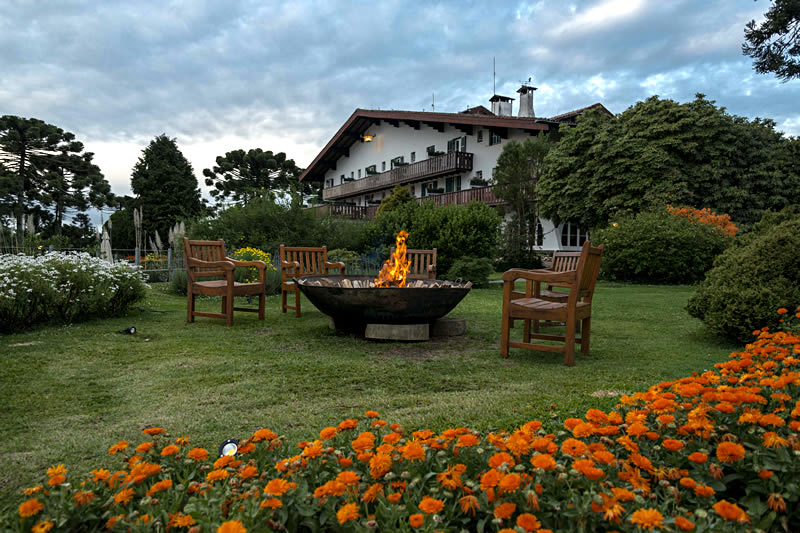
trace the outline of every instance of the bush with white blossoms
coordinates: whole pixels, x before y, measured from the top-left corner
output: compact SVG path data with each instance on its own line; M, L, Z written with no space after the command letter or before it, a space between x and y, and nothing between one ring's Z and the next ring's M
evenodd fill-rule
M13 332L28 326L46 322L62 322L67 323L96 316L110 316L119 315L131 304L143 298L147 287L141 275L134 266L123 263L112 264L84 253L67 253L51 252L41 256L0 255L0 332Z

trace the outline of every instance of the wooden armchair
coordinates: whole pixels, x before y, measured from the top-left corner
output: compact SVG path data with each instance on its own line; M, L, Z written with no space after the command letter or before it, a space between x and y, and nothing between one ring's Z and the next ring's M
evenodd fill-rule
M406 249L406 257L411 264L409 272L407 277L414 279L436 279L437 248L427 250L425 249ZM395 248L391 247L391 255L395 253Z
M501 356L508 357L510 347L547 351L564 352L564 365L574 366L574 351L576 341L581 345L581 352L586 354L589 350L592 297L598 274L604 246L592 247L588 240L583 246L575 270L556 272L548 270L529 270L513 269L506 272L502 278L504 283L501 334ZM537 331L531 332L530 321L541 321L564 322L565 335L542 334ZM541 283L569 288L566 301L554 301L542 297ZM510 331L514 320L525 320L525 326L522 341L510 341ZM514 284L519 279L527 280L525 293L514 291ZM548 344L532 343L531 338L536 339L564 342L562 346ZM581 321L581 336L576 338L576 321Z
M281 299L281 312L286 313L288 309L294 309L297 317L301 317L300 291L291 278L312 275L328 275L330 269L338 269L341 275L345 275L345 265L341 262L332 263L327 260L327 246L317 247L288 247L280 244ZM295 293L295 302L294 306L287 305L287 293Z
M190 240L184 236L183 240L187 278L187 322L192 323L195 316L218 318L225 318L227 326L233 326L233 311L257 312L259 320L264 320L266 285L266 264L262 261L240 261L227 257L225 253L224 240L208 241ZM195 294L222 296L222 313L195 312ZM256 267L259 271L259 281L255 283L239 283L234 280L235 267ZM259 309L234 307L234 296L259 296ZM205 277L224 277L220 280L197 281Z

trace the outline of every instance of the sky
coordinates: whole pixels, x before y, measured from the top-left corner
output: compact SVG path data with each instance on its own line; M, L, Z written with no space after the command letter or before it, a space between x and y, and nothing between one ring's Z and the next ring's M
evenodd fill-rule
M515 97L521 82L533 77L536 116L551 116L599 102L616 114L653 95L686 103L701 92L734 115L773 119L786 135L800 136L800 79L784 83L769 75L755 74L750 58L741 55L744 25L752 19L760 21L772 2L764 0L617 0L502 2L388 0L372 1L223 1L209 0L112 2L69 0L52 2L3 0L0 12L0 113L37 118L74 133L91 153L116 194L130 194L130 171L151 139L163 133L175 139L203 185L202 171L228 150L256 148L284 152L305 168L356 108L426 110L454 113L475 105L487 105L495 82L497 94Z

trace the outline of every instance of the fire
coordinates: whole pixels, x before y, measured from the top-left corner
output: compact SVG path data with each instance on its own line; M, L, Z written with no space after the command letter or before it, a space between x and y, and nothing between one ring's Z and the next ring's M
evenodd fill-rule
M396 236L396 245L394 253L385 262L377 278L374 280L377 287L403 287L406 285L407 277L411 264L407 259L406 254L407 252L406 241L409 235L405 230L401 230Z

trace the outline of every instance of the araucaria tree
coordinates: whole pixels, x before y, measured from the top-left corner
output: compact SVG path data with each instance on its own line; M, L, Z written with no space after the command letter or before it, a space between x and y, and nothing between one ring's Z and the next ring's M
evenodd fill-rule
M520 261L527 262L525 255L529 256L541 235L537 233L538 222L537 205L537 187L545 167L545 158L550 148L550 139L542 133L534 137L530 137L523 142L511 141L507 143L497 161L497 166L494 176L494 195L505 201L512 211L512 219L505 229L505 246L503 252L505 256L511 256Z
M245 204L250 200L257 197L268 197L273 199L280 194L289 194L300 191L297 178L301 171L292 159L288 159L284 152L275 153L258 148L245 151L240 149L229 152L216 158L216 167L203 169L206 185L212 187L210 193L213 198L221 200L231 199L234 203Z
M633 215L653 207L662 207L666 204L710 209L728 214L739 227L747 228L759 220L765 210L779 210L795 201L800 193L800 170L796 162L799 140L784 137L769 119L749 119L731 115L699 93L694 101L683 104L654 96L611 118L591 110L580 118L576 127L563 130L562 138L549 152L538 189L539 208L543 216L556 222L569 221L588 228L603 226L616 217Z
M92 163L93 154L84 150L83 144L75 140L75 135L38 119L6 115L0 118L0 212L0 217L13 217L16 222L17 234L23 234L23 215L38 214L40 219L50 223L50 233L61 235L66 213L71 212L84 212L91 206L99 208L110 204L113 198L110 187L97 166Z
M133 168L131 182L131 188L136 198L135 203L143 208L143 231L152 239L155 231L164 239L175 222L206 214L207 209L201 199L201 194L191 165L178 148L176 141L162 134L150 142Z
M754 59L753 66L757 73L773 73L780 79L787 81L791 79L800 77L800 0L775 0L765 15L765 20L759 25L752 19L745 27L745 42L742 46L743 54Z

